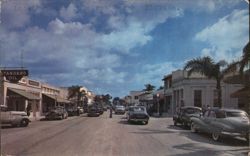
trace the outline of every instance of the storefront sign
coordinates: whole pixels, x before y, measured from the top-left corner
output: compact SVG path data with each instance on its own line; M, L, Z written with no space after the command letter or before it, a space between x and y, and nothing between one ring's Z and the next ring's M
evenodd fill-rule
M28 76L28 70L1 70L2 74L6 79L12 83L16 83L24 76Z

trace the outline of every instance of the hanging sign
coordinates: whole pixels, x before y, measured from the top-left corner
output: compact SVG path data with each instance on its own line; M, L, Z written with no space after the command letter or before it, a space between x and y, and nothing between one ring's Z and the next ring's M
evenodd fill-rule
M11 82L12 83L16 83L24 76L28 76L28 70L1 70L2 74L6 79L7 80Z

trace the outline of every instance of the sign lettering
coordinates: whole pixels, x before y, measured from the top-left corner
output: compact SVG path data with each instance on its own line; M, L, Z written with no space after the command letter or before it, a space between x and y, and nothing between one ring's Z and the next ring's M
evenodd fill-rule
M1 70L2 73L5 78L12 83L16 83L24 76L28 76L28 70Z

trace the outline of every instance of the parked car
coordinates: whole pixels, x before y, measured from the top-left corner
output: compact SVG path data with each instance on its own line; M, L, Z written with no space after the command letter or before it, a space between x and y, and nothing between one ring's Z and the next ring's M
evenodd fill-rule
M83 107L78 106L77 108L78 110L79 115L84 113L84 111Z
M249 118L247 113L241 110L229 109L220 109L216 108L218 109L211 109L206 111L203 116L201 116L198 118L191 118L191 131L194 132L204 132L208 133L212 135L212 139L216 141L220 139L222 137L220 136L239 137L243 137L247 139L248 142L249 140L249 126L250 128Z
M54 108L49 111L45 116L45 118L49 120L58 119L66 119L68 116L68 114L64 107L60 106L58 106Z
M125 112L125 107L122 105L116 105L115 108L114 112L115 110L115 114L125 114L126 110Z
M92 117L97 117L101 114L100 113L97 107L98 106L92 106L94 105L88 107L88 111L87 116Z
M128 108L128 111L126 115L128 122L142 122L144 124L148 124L149 118L149 116L147 112L145 107L143 106L132 106Z
M96 106L99 114L102 115L104 112L104 110L102 106L100 105L98 105Z
M77 107L70 107L68 108L67 109L68 116L74 116L79 115L78 112L79 114L78 109Z
M28 117L26 112L22 111L12 111L8 110L8 108L4 106L1 106L1 124L9 124L13 126L17 126L26 127L30 124L28 123L31 122Z
M186 107L181 107L179 111L173 116L173 120L175 127L178 123L187 127L190 127L191 123L191 117L199 117L202 113L202 109L200 107L188 106L184 106Z

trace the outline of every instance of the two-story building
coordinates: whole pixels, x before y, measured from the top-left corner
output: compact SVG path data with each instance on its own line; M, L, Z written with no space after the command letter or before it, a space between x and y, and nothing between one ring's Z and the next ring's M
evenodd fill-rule
M200 107L215 106L218 100L216 89L216 81L212 79L209 79L203 75L199 74L200 73L195 73L189 76L187 75L187 71L177 70L168 75L163 78L164 84L164 88L165 102L168 107L169 105L169 112L172 114L176 112L176 110L182 106L195 106ZM222 91L222 107L231 108L238 108L238 100L235 98L229 96L237 90L243 87L241 84L228 84L221 81Z
M3 106L7 106L9 110L18 111L29 111L30 113L30 118L33 119L40 117L42 109L41 98L42 100L41 93L41 83L35 80L32 80L27 77L23 77L21 80L16 83L11 83L7 80L4 77L1 87L1 96L2 101L1 105Z

